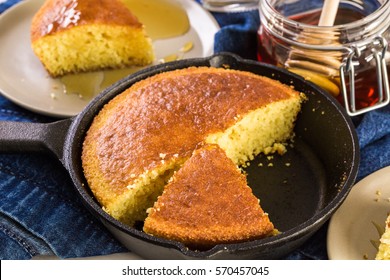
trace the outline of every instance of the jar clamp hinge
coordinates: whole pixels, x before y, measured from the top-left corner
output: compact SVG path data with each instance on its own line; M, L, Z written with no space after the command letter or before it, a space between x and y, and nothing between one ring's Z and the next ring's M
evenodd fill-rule
M355 46L349 49L349 54L343 61L340 67L340 76L341 88L347 112L350 116L354 116L389 105L390 100L390 96L388 76L385 56L388 46L387 40L380 36L375 38L372 42L359 46ZM377 76L378 90L378 100L372 105L361 109L357 109L356 104L355 79L356 69L360 64L358 60L355 60L362 56L363 52L368 54L364 59L368 62L374 59ZM349 81L349 94L348 94L345 76L348 75Z

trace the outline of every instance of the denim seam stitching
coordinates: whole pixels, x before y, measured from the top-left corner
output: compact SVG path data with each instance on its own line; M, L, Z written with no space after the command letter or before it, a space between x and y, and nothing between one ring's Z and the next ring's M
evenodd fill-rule
M4 226L5 225L0 224L0 230L1 230L8 236L12 239L14 240L24 248L26 252L32 256L34 256L38 254L37 250L23 238L20 237L16 234L9 228Z

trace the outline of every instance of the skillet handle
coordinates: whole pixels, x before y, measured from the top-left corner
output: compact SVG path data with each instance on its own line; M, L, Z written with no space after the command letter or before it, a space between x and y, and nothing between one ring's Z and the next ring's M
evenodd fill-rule
M68 130L72 122L72 118L51 123L39 123L17 122L6 121L0 122L0 152L40 152L51 151L61 162L63 158L63 151Z

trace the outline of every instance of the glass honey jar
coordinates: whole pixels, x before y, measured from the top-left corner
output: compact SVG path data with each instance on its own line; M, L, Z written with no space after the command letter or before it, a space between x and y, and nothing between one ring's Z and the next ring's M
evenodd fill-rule
M388 105L390 101L388 72L390 67L390 51L388 47L390 39L390 0L342 0L339 4L334 25L330 26L318 26L319 20L324 2L323 0L260 0L259 9L261 23L258 32L258 60L283 67L320 86L342 103L351 117Z

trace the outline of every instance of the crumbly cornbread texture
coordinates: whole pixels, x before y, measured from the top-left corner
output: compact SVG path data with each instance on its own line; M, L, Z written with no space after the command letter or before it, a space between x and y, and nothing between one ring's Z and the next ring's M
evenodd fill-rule
M390 216L389 214L385 223L385 231L382 235L380 239L380 242L379 249L376 256L376 260L390 260Z
M143 26L125 5L119 0L47 0L34 16L31 25L31 47L50 75L56 77L70 73L74 73L111 68L122 68L127 66L138 65L143 66L152 63L154 59L154 54L152 44L145 31Z

